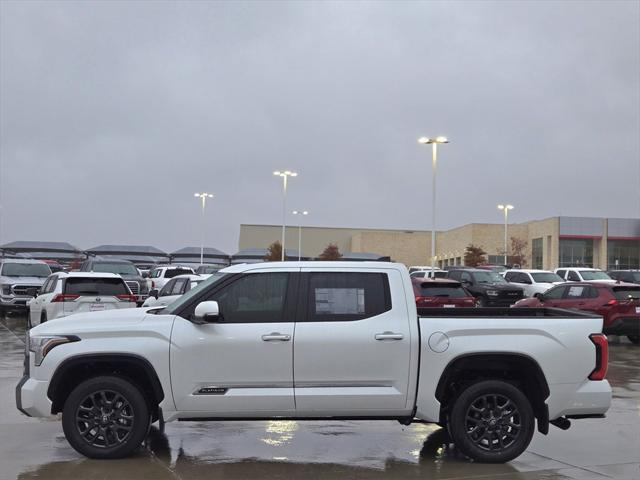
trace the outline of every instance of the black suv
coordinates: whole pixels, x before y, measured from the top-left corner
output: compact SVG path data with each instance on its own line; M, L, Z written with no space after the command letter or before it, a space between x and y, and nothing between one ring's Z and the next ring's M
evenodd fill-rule
M145 280L132 262L126 260L110 259L102 259L97 257L85 260L80 267L80 271L87 272L98 272L119 274L124 279L132 294L137 297L137 305L141 306L148 296L149 293L146 279Z
M606 273L613 279L623 282L633 283L640 284L640 270L611 270Z
M519 300L523 298L523 289L515 286L509 283L499 274L489 270L466 268L450 269L447 277L461 282L464 286L476 299L476 306L480 307L489 306L507 307Z

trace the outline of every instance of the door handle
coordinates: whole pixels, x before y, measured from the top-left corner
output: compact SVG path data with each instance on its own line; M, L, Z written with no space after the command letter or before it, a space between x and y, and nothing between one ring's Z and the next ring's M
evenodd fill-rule
M403 334L396 333L388 331L385 332L376 334L375 335L375 339L380 341L387 340L402 340L403 338Z
M273 332L269 334L262 335L261 338L264 341L289 341L291 338L291 336L287 334L281 334L277 332Z

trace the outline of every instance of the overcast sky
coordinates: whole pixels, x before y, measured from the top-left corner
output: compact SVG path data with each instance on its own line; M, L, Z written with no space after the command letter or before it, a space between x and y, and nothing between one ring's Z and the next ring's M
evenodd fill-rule
M317 226L429 229L431 225L431 150L415 142L421 135L447 135L452 141L438 151L438 228L445 229L472 222L501 222L496 203L509 202L516 206L509 219L518 222L555 216L640 217L640 1L358 2L56 2L4 2L0 4L0 243L16 240L67 241L84 249L106 243L151 244L167 251L200 243L200 209L192 193L204 190L216 194L207 211L207 244L234 254L241 223L281 224L282 187L272 170L288 168L300 173L289 185L289 207L309 210L308 223Z

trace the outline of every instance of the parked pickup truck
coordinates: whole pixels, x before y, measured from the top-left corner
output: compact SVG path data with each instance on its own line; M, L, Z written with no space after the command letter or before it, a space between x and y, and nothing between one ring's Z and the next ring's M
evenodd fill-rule
M144 441L150 422L180 420L263 419L396 420L405 425L415 421L436 423L447 429L452 442L466 455L480 462L504 462L515 458L527 448L535 429L546 435L550 423L566 430L572 418L603 417L611 402L611 390L606 379L608 348L601 317L591 314L546 308L416 309L411 280L405 266L386 262L276 262L233 266L220 271L167 307L96 312L56 319L31 329L27 336L24 377L16 387L17 408L28 416L42 417L61 412L64 434L74 449L91 458L115 458L129 455Z

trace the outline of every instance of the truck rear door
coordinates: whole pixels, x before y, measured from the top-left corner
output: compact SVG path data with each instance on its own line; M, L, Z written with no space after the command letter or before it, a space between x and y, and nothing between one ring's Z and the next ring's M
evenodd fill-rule
M413 407L413 397L408 402L409 392L412 339L417 349L418 338L413 339L407 307L407 298L400 273L391 269L387 273L350 268L346 271L311 268L303 268L294 345L294 388L297 416L358 416L403 415ZM411 300L414 292L408 292Z

